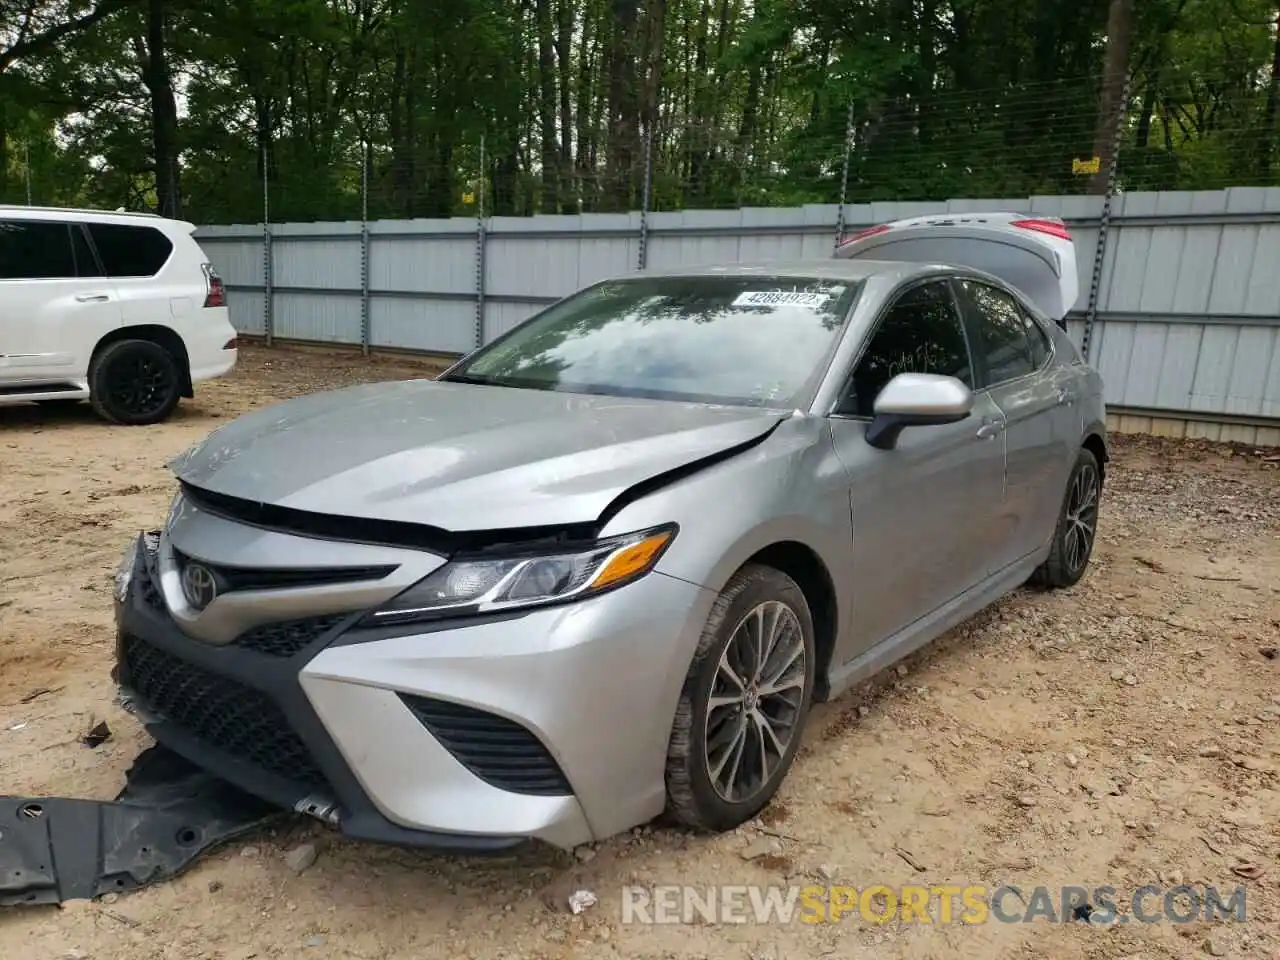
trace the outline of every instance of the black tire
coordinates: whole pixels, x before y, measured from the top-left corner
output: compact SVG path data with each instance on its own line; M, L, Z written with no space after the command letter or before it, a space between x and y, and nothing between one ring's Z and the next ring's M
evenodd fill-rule
M1032 575L1030 581L1032 585L1046 589L1066 588L1077 584L1087 570L1096 538L1099 505L1102 489L1102 473L1096 456L1090 450L1081 448L1067 483L1048 558ZM1090 488L1092 492L1091 507L1087 502ZM1087 533L1081 544L1082 533ZM1082 496L1086 502L1081 504Z
M801 589L789 576L771 567L750 564L734 575L713 605L686 678L672 728L666 767L668 812L677 822L699 829L718 832L731 829L755 817L771 801L788 772L799 748L813 693L816 663L814 630L811 612ZM772 758L765 776L760 776L735 798L733 789L722 790L712 779L712 759L707 752L709 703L722 675L719 666L739 626L762 605L780 604L767 612L778 611L780 625L786 623L785 609L794 618L787 630L786 645L774 648L778 658L765 664L776 672L798 639L804 662L798 670L794 663L784 674L788 683L802 682L798 693L758 697L761 711L776 710L791 734L780 754ZM754 714L733 713L732 707L718 706L718 723L732 723L755 735L748 754L745 739L738 761L759 758L764 736L750 718ZM756 680L769 671L756 668ZM743 641L741 637L734 645L735 652ZM791 635L796 627L800 637Z
M178 403L182 388L181 371L175 358L159 344L148 340L132 339L110 343L95 355L89 371L90 401L95 412L104 419L117 424L135 426L158 423L168 418Z

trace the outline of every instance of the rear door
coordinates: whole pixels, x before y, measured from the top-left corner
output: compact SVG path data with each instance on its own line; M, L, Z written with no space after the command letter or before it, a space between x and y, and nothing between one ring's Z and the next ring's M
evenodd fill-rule
M7 385L81 381L85 375L89 354L101 336L120 325L120 305L113 286L103 277L79 223L48 219L13 218L0 219L0 382Z
M982 384L1004 417L1005 490L997 522L999 535L992 573L1002 570L1043 546L1052 533L1073 451L1068 449L1058 421L1060 411L1068 409L1053 373L1051 350L1043 330L1010 292L978 277L958 277L954 282L968 325Z
M126 325L153 324L171 326L174 319L182 319L197 310L202 304L203 278L196 263L188 276L178 276L178 271L166 270L167 265L176 260L174 243L161 229L143 222L138 224L94 223L89 225L89 232L105 270L120 295L123 320Z
M1021 292L1055 323L1065 324L1065 315L1073 309L1079 293L1076 249L1067 226L1059 219L1000 212L910 218L879 225L853 235L836 250L836 258L946 264L990 273Z

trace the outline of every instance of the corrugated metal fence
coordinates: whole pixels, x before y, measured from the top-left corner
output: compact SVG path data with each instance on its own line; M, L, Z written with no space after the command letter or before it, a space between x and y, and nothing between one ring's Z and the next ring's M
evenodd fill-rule
M467 352L515 325L543 306L589 283L648 266L831 256L840 223L848 230L915 215L1003 210L1059 216L1070 223L1077 245L1082 290L1069 326L1105 379L1117 429L1280 444L1280 188L1236 188L1223 191L1132 193L1114 199L1095 287L1090 281L1098 251L1103 198L1070 196L865 205L510 218L269 224L203 227L197 236L228 285L233 323L246 335L451 354Z

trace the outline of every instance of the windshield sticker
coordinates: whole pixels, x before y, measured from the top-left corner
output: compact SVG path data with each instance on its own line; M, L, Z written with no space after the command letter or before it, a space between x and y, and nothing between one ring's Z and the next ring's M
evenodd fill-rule
M820 309L830 301L831 295L825 292L821 293L802 291L771 290L773 291L749 291L741 293L731 302L734 307L761 306L799 306L811 309Z

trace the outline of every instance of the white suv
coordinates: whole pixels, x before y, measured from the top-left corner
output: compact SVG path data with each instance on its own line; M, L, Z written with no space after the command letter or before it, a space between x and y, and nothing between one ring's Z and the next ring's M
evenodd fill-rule
M0 205L0 406L24 402L76 402L88 399L97 413L111 422L130 425L152 424L168 418L181 397L192 397L194 383L228 374L237 363L236 331L230 323L223 284L192 234L193 224L142 214Z

